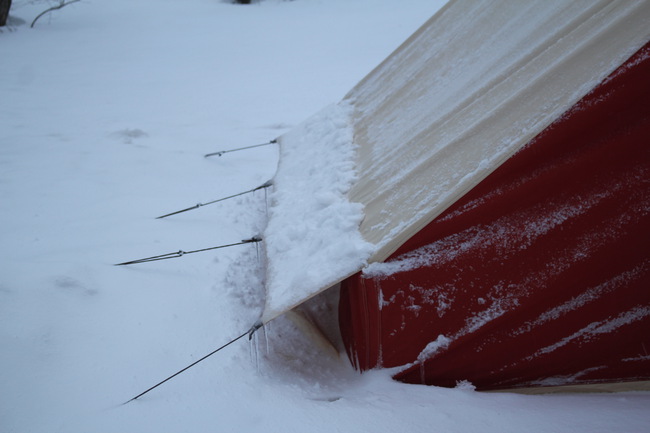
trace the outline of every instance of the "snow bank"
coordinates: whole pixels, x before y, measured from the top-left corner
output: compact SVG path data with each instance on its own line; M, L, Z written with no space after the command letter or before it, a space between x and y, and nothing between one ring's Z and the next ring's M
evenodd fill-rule
M351 275L362 268L373 249L372 245L362 239L359 229L363 216L362 205L348 201L347 193L355 179L354 165L355 147L349 119L351 108L345 104L331 105L280 138L280 161L275 178L269 213L269 221L264 236L267 259L267 298L262 320L265 323L339 281L341 277Z

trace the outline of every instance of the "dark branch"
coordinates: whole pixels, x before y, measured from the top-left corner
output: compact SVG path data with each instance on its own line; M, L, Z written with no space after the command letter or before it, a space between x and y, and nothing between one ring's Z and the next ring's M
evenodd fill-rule
M44 11L37 16L33 21L30 26L30 28L33 28L38 19L44 15L52 11L60 9L70 4L75 3L80 1L82 0L70 0L66 2L62 2L58 5L50 8Z

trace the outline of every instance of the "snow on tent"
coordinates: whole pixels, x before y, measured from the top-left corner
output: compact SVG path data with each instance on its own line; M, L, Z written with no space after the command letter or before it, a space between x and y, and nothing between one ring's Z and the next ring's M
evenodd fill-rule
M260 322L265 323L340 282L339 324L348 355L356 369L397 368L396 379L449 387L464 379L483 389L650 380L650 16L649 1L563 1L526 2L500 1L451 1L353 89L343 101L320 112L280 138L280 157L265 236L267 302Z

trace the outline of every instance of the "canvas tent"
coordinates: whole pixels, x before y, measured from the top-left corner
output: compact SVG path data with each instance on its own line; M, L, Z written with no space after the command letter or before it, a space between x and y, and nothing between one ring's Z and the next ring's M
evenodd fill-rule
M261 322L267 322L335 284L341 283L341 329L351 361L360 369L403 366L396 378L410 382L452 386L459 380L470 380L481 389L650 379L650 154L650 1L570 1L521 2L503 1L451 1L363 80L337 106L329 107L280 138L280 158L265 237L267 299Z

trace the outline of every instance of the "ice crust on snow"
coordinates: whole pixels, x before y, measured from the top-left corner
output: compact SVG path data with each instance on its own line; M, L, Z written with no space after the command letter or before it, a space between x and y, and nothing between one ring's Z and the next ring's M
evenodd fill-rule
M352 130L349 120L351 109L346 103L329 106L280 138L280 157L269 209L269 222L264 234L267 261L266 304L262 319L264 323L339 281L341 276L351 275L363 267L374 246L362 239L359 229L363 216L362 205L348 201L347 194L355 179L355 149Z

